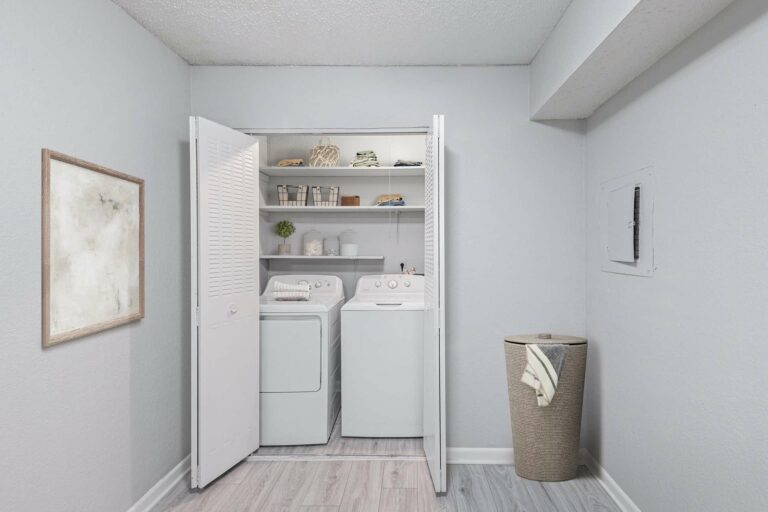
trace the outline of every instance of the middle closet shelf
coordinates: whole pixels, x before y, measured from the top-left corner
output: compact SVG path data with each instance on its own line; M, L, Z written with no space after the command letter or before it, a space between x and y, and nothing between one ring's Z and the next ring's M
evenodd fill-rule
M354 213L376 213L399 212L408 213L406 212L424 213L425 206L316 206L289 206L267 205L259 207L262 213Z

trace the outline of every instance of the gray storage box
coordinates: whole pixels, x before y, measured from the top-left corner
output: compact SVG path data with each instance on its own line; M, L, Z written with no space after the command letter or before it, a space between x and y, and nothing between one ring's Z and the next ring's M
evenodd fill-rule
M505 346L509 397L513 436L515 467L516 474L527 479L542 481L560 481L576 478L587 347L587 340L576 336L546 335L521 335L505 337ZM544 344L548 343L570 345L559 379L559 383L551 403L544 407L537 406L536 391L520 381L526 365L526 344Z

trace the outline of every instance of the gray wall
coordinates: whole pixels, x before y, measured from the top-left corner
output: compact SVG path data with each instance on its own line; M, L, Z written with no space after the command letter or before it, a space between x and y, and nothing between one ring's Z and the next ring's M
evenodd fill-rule
M430 124L432 113L446 114L447 188L447 328L448 444L455 447L511 447L502 341L504 334L549 330L574 334L584 334L584 137L581 122L538 124L528 121L528 71L527 67L387 68L350 68L192 67L192 112L230 126L251 128L413 126Z
M587 390L587 447L643 511L768 510L768 399L767 355L768 306L768 199L768 105L765 100L768 89L768 5L762 0L739 0L677 48L598 111L589 121L587 144L588 190L588 334L591 340L589 384ZM655 241L656 275L651 279L603 273L599 270L598 193L601 181L650 165L655 171Z
M189 108L188 66L112 3L104 0L30 1L6 2L0 20L0 120L0 173L2 177L0 271L0 481L0 511L125 511L189 452L189 362L187 317L188 277L188 240L187 117ZM146 319L42 351L40 335L40 148L48 147L146 179Z

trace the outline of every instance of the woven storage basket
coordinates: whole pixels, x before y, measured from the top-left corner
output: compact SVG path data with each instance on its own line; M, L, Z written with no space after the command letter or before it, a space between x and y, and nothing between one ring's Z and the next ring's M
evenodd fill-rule
M317 145L311 149L310 154L309 163L311 167L335 167L339 165L340 159L340 150L337 146L330 144L330 139L326 137L322 137Z
M587 341L583 338L554 335L522 335L505 337L505 344L509 398L513 437L515 468L516 473L523 478L541 481L561 481L575 478L577 473L577 459L579 448L584 379L587 350ZM538 407L535 390L520 381L526 365L526 355L525 344L568 344L569 348L559 379L557 388L551 403L544 407Z

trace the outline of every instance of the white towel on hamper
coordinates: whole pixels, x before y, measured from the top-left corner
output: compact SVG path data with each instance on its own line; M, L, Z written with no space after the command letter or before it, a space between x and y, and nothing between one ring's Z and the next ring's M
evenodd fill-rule
M549 405L554 397L558 384L559 376L563 366L567 352L568 346L560 344L548 344L540 346L536 344L526 344L526 364L521 381L535 390L537 399L537 404L541 407Z

